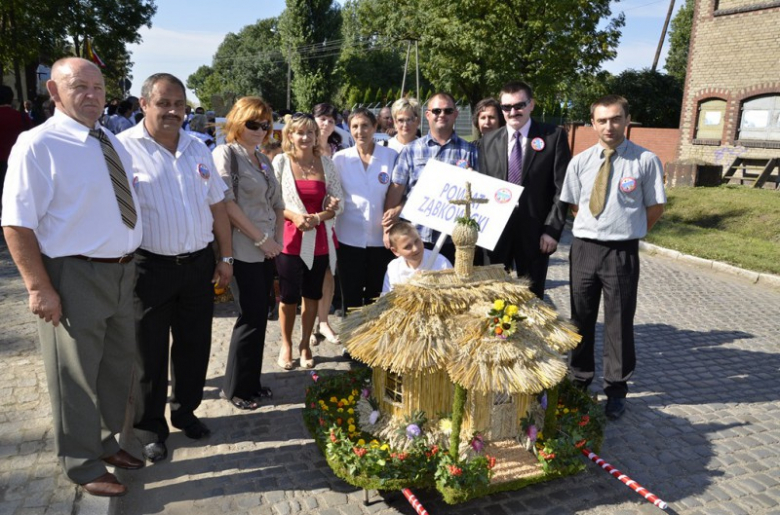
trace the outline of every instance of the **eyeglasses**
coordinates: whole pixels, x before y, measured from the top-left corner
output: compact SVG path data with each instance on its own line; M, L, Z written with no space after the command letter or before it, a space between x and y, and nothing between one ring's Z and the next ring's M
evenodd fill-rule
M268 131L271 125L268 121L259 122L251 120L245 122L244 126L248 129L252 131L256 131L261 128L263 131Z
M399 125L411 124L415 122L417 118L397 118L394 122Z
M527 107L528 106L528 102L519 102L515 104L501 104L500 107L502 111L507 112L511 112L512 109L519 111Z
M315 120L312 114L300 112L297 112L293 114L291 120L295 120L303 118L307 118L311 120Z
M430 112L435 116L440 116L442 113L446 115L452 115L455 111L455 109L451 107L446 107L448 108L435 108L427 110Z

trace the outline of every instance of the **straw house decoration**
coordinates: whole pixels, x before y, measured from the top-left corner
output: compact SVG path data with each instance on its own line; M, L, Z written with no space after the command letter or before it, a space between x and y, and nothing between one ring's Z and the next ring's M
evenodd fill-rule
M422 410L431 419L453 411L453 401L459 388L468 392L460 428L461 444L476 431L481 431L488 442L516 438L521 431L520 424L536 394L559 383L565 377L566 368L561 355L576 346L580 339L573 327L560 319L554 310L531 293L525 281L510 276L501 265L471 268L477 228L457 226L452 236L458 251L455 269L420 273L371 304L354 311L344 320L343 339L350 355L373 368L373 391L381 412L399 421ZM497 298L517 306L521 319L513 335L506 339L490 334L488 313ZM469 232L464 239L462 232Z

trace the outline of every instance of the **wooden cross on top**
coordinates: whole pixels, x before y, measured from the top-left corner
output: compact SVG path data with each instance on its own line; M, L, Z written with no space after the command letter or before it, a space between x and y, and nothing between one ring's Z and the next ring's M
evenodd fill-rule
M489 202L487 198L473 198L471 192L471 186L470 182L466 182L465 185L466 190L466 194L463 199L454 200L450 200L449 202L456 205L465 205L465 217L471 219L471 204L474 203L480 204Z

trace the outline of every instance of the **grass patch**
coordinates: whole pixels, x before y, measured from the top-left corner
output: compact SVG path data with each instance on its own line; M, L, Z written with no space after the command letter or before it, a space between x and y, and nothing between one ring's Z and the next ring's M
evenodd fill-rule
M780 275L780 192L727 185L710 188L672 188L667 190L668 200L664 215L646 238L647 242L695 256L724 262L754 271Z

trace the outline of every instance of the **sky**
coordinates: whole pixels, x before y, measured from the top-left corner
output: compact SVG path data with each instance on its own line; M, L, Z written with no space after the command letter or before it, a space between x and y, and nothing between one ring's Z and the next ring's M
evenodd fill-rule
M152 28L143 27L139 30L143 43L128 46L134 62L131 94L138 96L143 80L154 73L163 72L171 73L186 83L188 77L202 65L211 65L213 56L227 33L238 33L243 27L262 19L277 16L285 9L285 0L231 0L227 1L199 0L157 0L158 11L152 20ZM625 12L626 20L616 58L603 64L603 68L615 74L630 68L639 69L651 67L669 5L669 0L624 0L619 2L612 2L612 13ZM659 70L663 65L668 48L668 33L659 62ZM197 99L192 91L188 91L188 99L197 104ZM676 0L675 12L679 9L684 0Z

